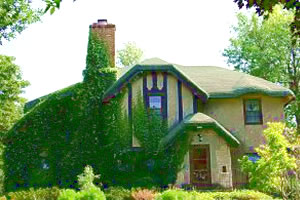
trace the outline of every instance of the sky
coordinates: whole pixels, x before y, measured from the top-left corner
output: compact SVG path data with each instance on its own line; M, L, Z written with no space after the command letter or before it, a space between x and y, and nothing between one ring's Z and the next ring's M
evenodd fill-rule
M216 0L212 1L202 0L125 0L76 0L73 4L73 0L63 0L61 8L52 15L48 14L42 17L42 21L31 25L13 40L6 42L0 48L0 54L17 57L15 63L21 67L23 78L29 81L31 85L27 87L22 95L29 100L37 98L76 83L82 81L82 72L85 67L85 60L87 48L89 25L100 19L107 19L109 23L116 24L116 49L122 49L126 42L133 42L144 51L144 58L158 57L169 62L184 65L206 65L227 67L226 60L222 55L223 49L229 46L229 39L232 35L230 27L237 23L236 14L239 10L232 0Z

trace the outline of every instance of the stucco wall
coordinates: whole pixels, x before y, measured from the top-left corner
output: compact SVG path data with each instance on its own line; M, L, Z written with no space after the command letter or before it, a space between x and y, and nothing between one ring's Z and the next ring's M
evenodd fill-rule
M178 93L177 84L177 80L174 76L168 75L168 87L167 91L168 99L168 123L169 127L173 126L174 124L178 122L179 118L178 109Z
M122 106L124 113L126 113L128 116L128 88L126 87L127 88L123 88L121 92L124 94L122 101Z
M143 93L143 79L141 76L139 77L132 82L132 104L134 105L136 101L139 97L144 98L142 97Z
M244 152L252 152L253 148L257 147L264 142L262 132L265 127L267 122L284 120L284 110L283 112L284 103L283 99L279 98L275 98L263 95L245 95L239 98L231 99L210 99L204 107L204 113L211 117L215 119L231 132L242 144L241 146ZM250 98L260 98L262 104L263 124L259 125L245 125L244 120L243 100Z
M255 148L264 143L263 130L266 126L266 122L279 121L284 120L284 110L283 110L285 102L284 98L276 98L263 95L254 94L252 95L245 95L241 97L233 99L210 99L204 107L204 113L210 116L215 119L220 123L236 137L237 137L241 144L238 148L232 148L231 150L233 181L233 185L236 186L242 185L247 182L246 175L241 172L238 160L240 158L247 153L253 153ZM251 98L257 98L261 99L263 119L263 124L259 125L245 125L244 120L243 100Z
M224 187L228 188L232 187L231 159L230 148L225 140L212 130L207 129L201 131L189 132L186 134L191 134L193 138L191 144L192 145L209 144L210 154L211 178L211 184L219 184ZM190 184L190 168L189 151L185 156L183 165L183 169L178 173L177 177L176 184ZM202 136L203 140L200 143L198 136L199 132ZM222 167L226 165L227 172L222 172Z
M188 115L193 113L193 95L190 89L188 88L183 84L182 85L182 94L183 110L183 118L187 116Z
M143 79L142 77L138 77L137 79L132 82L132 109L137 101L137 99L141 97L142 99L143 91ZM137 138L136 138L133 133L132 138L132 147L141 147L140 143ZM127 104L127 109L128 107L128 101L126 102Z

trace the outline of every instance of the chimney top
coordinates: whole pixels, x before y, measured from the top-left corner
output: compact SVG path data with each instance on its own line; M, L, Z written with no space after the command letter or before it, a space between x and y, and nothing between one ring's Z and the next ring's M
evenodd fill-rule
M90 31L93 31L91 32L96 33L98 38L106 42L108 46L109 53L111 56L111 62L114 66L115 62L115 34L116 28L114 24L111 24L107 22L107 19L98 19L97 22L90 25Z
M107 25L108 23L107 24L107 19L98 19L98 25Z
M97 23L94 23L90 26L93 28L99 28L103 27L110 28L115 28L115 25L113 24L109 24L107 21L107 19L99 19L98 18Z

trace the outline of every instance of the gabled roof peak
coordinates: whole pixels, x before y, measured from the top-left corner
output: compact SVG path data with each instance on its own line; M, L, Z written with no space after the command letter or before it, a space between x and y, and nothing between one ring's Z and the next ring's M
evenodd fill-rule
M146 59L143 61L137 64L140 65L170 65L170 63L168 63L168 62L157 57L153 57L153 58Z

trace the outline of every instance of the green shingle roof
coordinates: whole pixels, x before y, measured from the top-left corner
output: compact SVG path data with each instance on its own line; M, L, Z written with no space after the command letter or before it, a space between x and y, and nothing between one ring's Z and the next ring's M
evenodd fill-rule
M129 78L142 71L149 71L153 70L170 72L181 76L185 79L189 81L193 87L199 91L201 91L206 94L208 98L232 98L240 96L245 94L252 93L260 93L271 96L278 97L284 97L289 96L291 100L294 96L292 91L286 88L276 84L257 77L252 76L247 74L235 71L224 68L212 66L185 66L174 64L169 63L158 58L153 58L144 61L130 68L126 68L122 69L120 81L118 82L107 91L107 95L108 94L116 92L115 88L124 80L128 81Z
M109 88L103 97L115 96L114 95L119 92L120 88L136 75L145 71L166 71L184 80L200 94L207 99L220 98L233 98L250 93L260 93L276 97L285 97L287 96L291 99L295 97L292 91L279 85L273 83L266 80L242 73L219 67L209 66L185 66L174 64L172 64L158 58L151 58L131 67L120 68L119 78L116 83ZM53 94L50 94L27 103L25 109L27 111L31 109L41 102ZM66 87L63 91L68 90Z
M209 129L213 129L218 135L224 138L224 140L228 142L231 146L236 147L240 144L240 143L236 137L234 136L226 129L219 123L214 119L202 113L194 113L196 114L191 114L188 116L171 130L169 131L168 135L167 135L162 139L161 144L162 147L165 147L172 143L181 134L185 134L184 130L190 129L195 130Z

